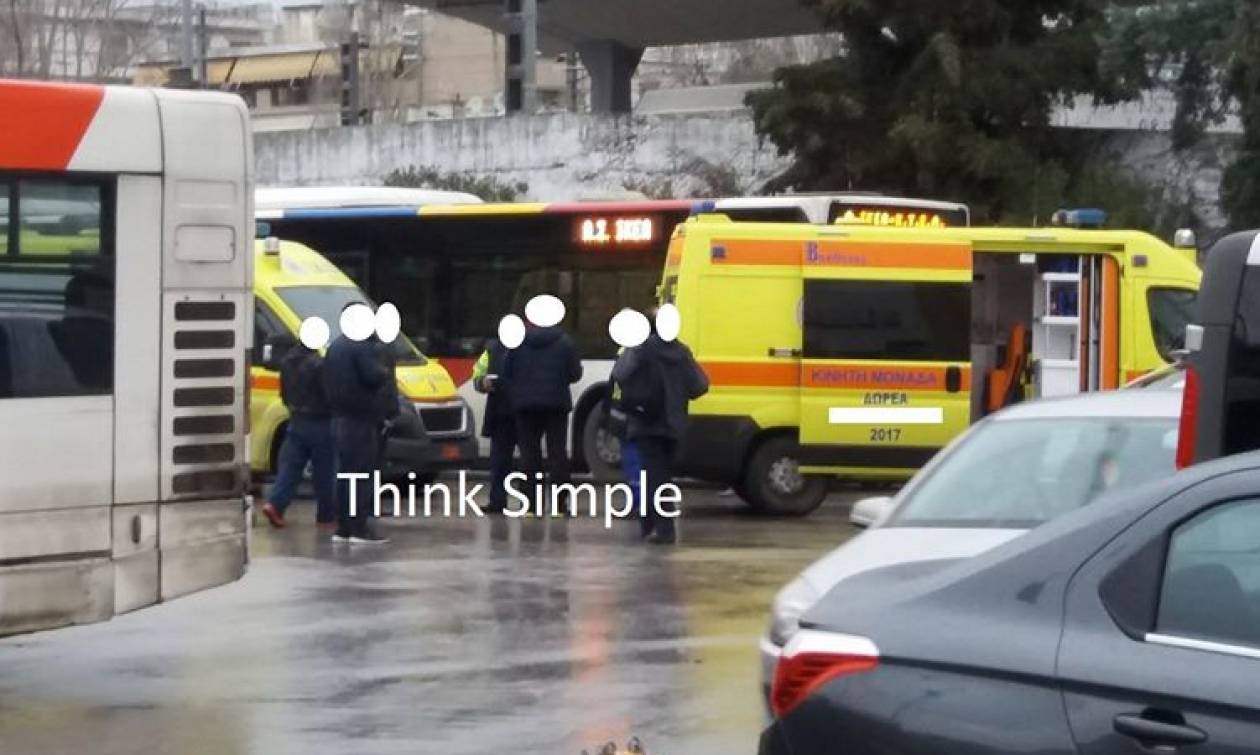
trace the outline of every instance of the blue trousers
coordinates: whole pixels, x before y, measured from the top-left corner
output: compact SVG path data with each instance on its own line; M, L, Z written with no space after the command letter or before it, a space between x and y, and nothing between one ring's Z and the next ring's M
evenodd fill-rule
M308 462L312 465L312 482L317 504L317 521L330 522L336 519L334 492L335 473L333 444L330 420L299 416L291 417L277 461L277 474L269 495L270 502L282 513L287 509L301 481Z
M502 508L507 506L506 478L512 471L517 440L515 421L511 418L501 418L492 427L490 433L490 464L491 484L489 496L489 503L492 508Z
M643 492L640 488L640 473L643 467L639 446L635 441L622 438L620 442L622 469L626 483L632 491L635 504L635 511L641 510ZM641 534L645 536L651 532L651 527L647 519L641 519Z
M337 534L345 537L365 535L368 531L368 522L374 507L372 473L379 469L382 448L381 427L378 423L355 417L344 416L333 419L333 430L338 474L359 473L367 476L359 480L337 479L338 503ZM350 493L352 485L355 492L356 513L352 516L350 510Z

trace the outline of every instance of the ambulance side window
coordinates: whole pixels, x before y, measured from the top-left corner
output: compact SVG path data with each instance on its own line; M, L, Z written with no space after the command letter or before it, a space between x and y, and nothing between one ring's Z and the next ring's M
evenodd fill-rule
M252 364L257 365L263 365L263 347L268 338L284 335L286 331L279 319L262 300L255 300L254 336L252 354Z
M1173 353L1184 348L1186 327L1193 319L1193 314L1196 294L1193 290L1169 288L1151 288L1147 295L1153 339L1159 354L1164 360L1170 362L1174 360Z
M803 319L804 331L803 356L816 359L853 359L970 362L971 289L968 284L886 281L806 280Z

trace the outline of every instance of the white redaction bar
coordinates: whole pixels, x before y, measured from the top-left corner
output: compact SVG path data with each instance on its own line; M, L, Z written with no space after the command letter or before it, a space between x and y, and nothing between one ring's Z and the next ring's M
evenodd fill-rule
M939 407L908 408L904 407L831 407L828 414L829 424L905 424L926 425L943 423L943 409Z

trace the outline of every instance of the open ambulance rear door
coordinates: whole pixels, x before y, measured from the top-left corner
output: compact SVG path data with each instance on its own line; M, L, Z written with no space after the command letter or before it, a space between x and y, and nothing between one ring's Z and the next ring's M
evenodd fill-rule
M801 368L801 459L803 471L846 474L916 470L971 421L971 314L973 251L969 242L917 241L886 242L824 237L807 245L802 262L803 294L800 314L803 333Z

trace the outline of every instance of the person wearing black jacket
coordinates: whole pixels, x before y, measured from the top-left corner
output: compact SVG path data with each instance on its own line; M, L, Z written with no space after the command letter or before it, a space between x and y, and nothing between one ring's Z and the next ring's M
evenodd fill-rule
M362 341L351 340L343 334L333 341L325 358L324 383L333 419L332 428L339 474L364 474L368 477L355 480L338 479L338 521L334 541L356 543L385 543L386 539L376 534L368 522L374 505L372 475L381 467L384 426L399 413L399 400L391 349L374 335ZM353 485L357 510L351 515L350 496Z
M330 528L336 521L334 452L332 439L330 414L323 383L323 360L318 352L298 343L291 346L280 363L280 396L290 415L277 463L277 474L267 502L261 511L274 528L286 527L285 514L308 463L312 465L312 481L317 504L317 524L322 529Z
M487 343L485 351L476 363L473 375L473 383L475 390L487 396L481 435L490 440L490 467L491 483L487 511L498 512L505 510L507 502L505 482L512 468L517 441L515 418L509 388L503 376L508 351L499 340L492 338Z
M568 419L572 409L570 386L580 380L583 370L576 348L567 334L557 326L549 327L531 327L521 346L509 352L505 360L503 378L510 391L523 467L531 490L537 481L535 475L543 470L543 444L545 438L547 478L551 486L570 482L570 472L567 443Z
M621 386L625 396L646 397L632 402L627 413L626 437L637 447L647 486L639 493L644 498L646 519L641 523L643 536L648 542L668 544L676 541L674 521L656 509L656 496L659 488L672 482L674 462L679 444L687 429L689 402L708 393L709 381L688 347L677 341L665 341L654 331L640 347L626 350L614 365L612 379Z

